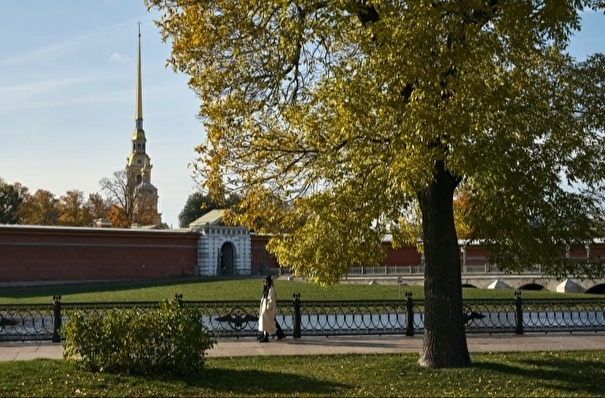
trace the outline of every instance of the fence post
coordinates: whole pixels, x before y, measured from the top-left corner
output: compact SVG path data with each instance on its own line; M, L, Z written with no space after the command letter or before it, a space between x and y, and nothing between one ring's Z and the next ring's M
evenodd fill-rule
M61 306L61 295L53 295L53 328L52 343L60 343L61 341L60 330L62 325Z
M406 327L405 336L414 336L414 306L412 296L412 292L406 290L405 294L406 300Z
M515 322L516 326L515 329L515 333L520 335L524 333L523 324L523 312L521 294L520 290L516 290L514 293L515 303Z
M301 338L301 321L300 298L300 293L293 293L293 306L294 310L293 323L293 338Z

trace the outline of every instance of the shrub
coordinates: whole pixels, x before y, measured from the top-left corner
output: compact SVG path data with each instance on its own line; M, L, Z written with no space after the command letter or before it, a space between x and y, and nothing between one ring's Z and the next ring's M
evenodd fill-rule
M158 309L116 309L109 311L103 316L97 313L75 312L63 327L64 341L64 359L79 361L86 369L113 372L124 372L136 374L152 374L167 373L179 375L190 375L200 373L205 362L206 351L214 346L216 340L202 323L202 312L199 308L181 306L177 300L161 302Z

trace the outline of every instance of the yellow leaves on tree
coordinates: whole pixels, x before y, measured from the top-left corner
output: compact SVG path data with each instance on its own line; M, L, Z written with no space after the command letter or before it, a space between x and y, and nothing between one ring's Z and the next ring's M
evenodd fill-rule
M191 77L189 83L201 100L200 114L208 139L198 149L197 169L207 191L237 192L243 200L234 210L237 222L275 235L269 246L281 263L320 283L335 283L350 263L373 263L380 257L380 241L391 233L403 242L421 241L425 256L425 348L420 362L430 367L465 366L470 362L464 339L459 251L456 234L485 237L501 268L520 266L513 253L521 253L524 263L552 264L554 248L591 237L590 219L593 202L585 193L566 190L564 184L597 185L605 176L604 136L605 118L605 58L599 54L579 63L565 52L571 32L578 27L582 8L602 8L601 0L529 2L491 0L437 1L348 0L339 1L293 0L146 0L147 5L162 12L158 25L165 39L172 41L171 66ZM459 184L468 185L471 195L453 200ZM553 273L564 269L554 265Z

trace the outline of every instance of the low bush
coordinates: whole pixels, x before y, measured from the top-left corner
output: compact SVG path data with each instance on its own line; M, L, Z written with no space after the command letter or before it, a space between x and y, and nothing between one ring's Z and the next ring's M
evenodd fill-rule
M78 311L71 315L61 331L65 337L63 357L68 360L75 360L88 370L105 371L113 373L150 374L168 373L178 375L193 375L201 372L205 361L206 351L216 345L216 340L202 323L202 313L199 308L181 306L177 300L161 302L158 309L114 309L102 315Z

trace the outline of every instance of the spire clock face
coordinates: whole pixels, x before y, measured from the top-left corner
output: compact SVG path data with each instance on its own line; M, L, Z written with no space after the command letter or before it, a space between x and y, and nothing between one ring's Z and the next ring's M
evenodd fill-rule
M140 165L143 163L141 158L138 158L136 161L137 164Z

